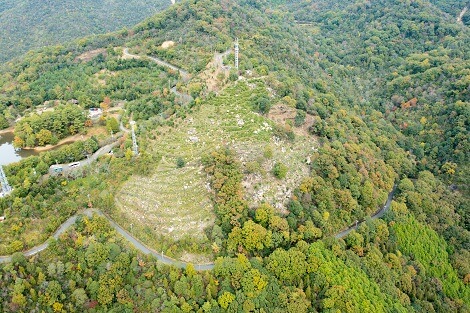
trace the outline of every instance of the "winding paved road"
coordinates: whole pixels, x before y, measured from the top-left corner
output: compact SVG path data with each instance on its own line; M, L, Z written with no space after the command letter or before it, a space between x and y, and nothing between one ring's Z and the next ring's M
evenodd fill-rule
M179 72L183 79L185 81L189 80L190 76L190 74L186 71L171 64L161 59L154 57L146 56L143 58L147 58L156 63L162 66L164 66ZM192 101L193 99L190 95L179 92L177 91L176 86L176 85L169 89L173 93L177 96L181 97L185 103ZM123 49L123 55L127 57L138 59L142 58L141 56L132 54L129 53L128 48Z
M374 215L370 216L371 219L374 219L381 218L389 209L395 193L397 185L395 184L392 190L389 194L386 202L384 206L377 211ZM342 238L349 234L352 230L357 230L358 227L365 222L363 219L362 221L358 221L358 223L353 225L346 229L335 235L335 238Z
M99 157L108 153L115 147L119 144L119 143L118 139L123 135L118 133L119 134L114 135L114 142L104 146L99 149L92 155L86 159L78 161L80 163L79 165L72 168L67 165L71 163L64 164L60 164L54 165L57 167L62 167L63 171L60 173L64 175L70 172L72 172L80 168L82 168L89 165L98 159ZM50 169L49 167L49 174L53 175L54 174L52 166ZM77 162L72 162L75 163Z
M95 213L106 218L114 229L134 246L136 249L145 254L151 254L163 263L179 267L180 268L186 268L187 263L173 259L148 247L130 234L107 215L98 209L87 209L81 213L73 216L66 220L52 236L54 239L58 239L60 235L67 231L67 229L75 223L79 215L85 215L91 217ZM28 257L36 254L44 250L50 245L46 242L22 253ZM200 271L205 270L211 270L214 266L213 262L208 264L194 264L195 269ZM9 256L0 256L0 263L4 263L11 262L11 255Z
M148 247L133 236L124 229L109 217L109 216L97 209L88 209L81 213L90 217L95 213L106 218L114 229L134 246L139 251L147 255L149 254L155 257L164 264L172 265L181 268L186 268L188 263L173 259ZM53 239L58 239L60 235L64 233L67 229L75 223L79 214L76 214L65 221L53 235ZM396 184L390 193L389 192L388 198L384 206L375 213L371 218L376 219L382 217L389 208L395 192L396 190ZM48 247L49 243L45 242L22 253L28 257L36 254L44 250ZM335 238L341 238L345 236L365 222L363 220L356 225L352 226L345 230L335 235ZM214 263L209 263L207 264L194 264L195 269L199 271L210 270L214 268ZM0 256L0 263L4 263L11 262L11 255L9 256Z
M181 268L186 268L188 263L173 259L148 247L133 236L124 229L103 212L97 209L88 209L80 213L90 217L95 213L106 218L115 230L133 245L139 251L147 255L149 254L155 257L164 264L172 265ZM88 159L80 162L80 167L88 165L102 155L109 152L118 142L116 138L116 141L101 148ZM397 185L395 185L389 194L386 202L383 207L378 210L375 214L371 216L371 219L376 219L381 217L389 210ZM52 237L56 239L75 223L80 214L76 214L65 221L57 230ZM147 57L159 64L180 72L180 74L189 76L189 73L160 59L152 57ZM23 254L28 257L36 254L44 250L48 247L49 243L47 242L23 252ZM342 231L334 236L336 238L342 238L349 234L352 230L356 230L364 221L362 220ZM207 264L194 264L195 269L199 271L214 269L214 263ZM215 60L217 64L222 64L223 56L230 53L230 49L225 52L215 56ZM0 256L0 263L4 263L11 262L11 255L9 256ZM128 48L125 48L123 52L126 56L140 59L140 56L128 53ZM125 128L121 121L120 126L120 130L124 132L130 132ZM68 167L64 164L64 169Z
M98 159L99 157L108 153L115 147L119 144L119 140L123 135L123 133L128 133L131 131L124 127L121 120L119 127L122 133L116 133L112 139L114 141L98 149L96 152L86 159L78 161L80 163L78 166L71 168L69 166L70 163L64 164L57 164L56 166L62 167L63 171L61 174L66 174L68 173L89 165ZM51 166L49 169L49 174L51 175L55 174ZM75 163L77 162L72 162Z

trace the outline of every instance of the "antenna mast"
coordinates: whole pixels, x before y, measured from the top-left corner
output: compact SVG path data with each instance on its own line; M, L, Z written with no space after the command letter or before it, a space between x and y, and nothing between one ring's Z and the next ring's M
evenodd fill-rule
M238 38L236 38L235 45L235 67L238 71L239 67L239 45Z

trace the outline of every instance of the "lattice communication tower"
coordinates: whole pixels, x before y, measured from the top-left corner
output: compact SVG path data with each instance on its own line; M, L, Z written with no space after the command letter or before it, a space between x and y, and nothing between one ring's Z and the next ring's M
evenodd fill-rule
M235 67L238 71L239 67L239 46L238 37L235 42Z
M130 122L131 126L131 130L133 146L133 151L134 155L138 155L138 147L135 132L134 128L135 122L136 121L132 121Z
M2 195L4 196L8 194L12 191L12 189L8 182L7 178L3 170L3 168L1 164L0 166L0 180Z

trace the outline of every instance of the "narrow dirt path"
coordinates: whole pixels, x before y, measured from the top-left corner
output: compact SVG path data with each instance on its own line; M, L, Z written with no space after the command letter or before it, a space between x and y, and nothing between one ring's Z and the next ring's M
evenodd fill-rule
M464 10L462 10L457 18L457 22L463 25L464 25L462 19L466 12L467 12L468 8L467 6L462 9Z

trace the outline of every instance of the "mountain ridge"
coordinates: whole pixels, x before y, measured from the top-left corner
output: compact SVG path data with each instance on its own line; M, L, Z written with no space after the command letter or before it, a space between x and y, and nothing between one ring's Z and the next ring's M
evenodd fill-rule
M289 10L261 1L240 2L185 1L127 30L26 55L20 62L5 65L0 85L2 110L10 115L23 114L45 101L79 99L78 108L120 106L122 121L136 120L140 155L133 158L130 138L80 176L52 178L39 185L31 174L31 167L39 173L55 161L48 153L5 168L14 189L11 200L0 199L0 212L9 216L0 226L2 233L1 251L20 251L32 232L29 222L51 221L43 227L44 233L92 202L147 245L170 256L189 258L199 254L216 259L213 271L203 273L166 267L130 249L102 218L84 218L27 266L23 256L15 254L12 263L0 268L2 288L9 291L3 309L13 311L20 306L34 306L22 298L31 289L37 291L40 307L65 305L75 311L92 306L102 310L131 308L137 311L228 312L246 311L293 312L343 311L404 312L464 312L469 308L468 268L468 205L465 178L466 103L469 99L465 87L468 55L464 42L468 39L468 30L432 11L420 12L420 6L429 6L429 2L413 2L413 6L393 1L372 4L353 0L347 11L333 7L315 13L311 23L298 25ZM459 127L454 135L464 144L441 150L442 136L432 124L447 130L446 114L429 114L450 109ZM221 65L213 61L214 51L225 52L238 36L240 45L240 71L233 70L233 54L225 56ZM383 219L366 219L386 198L397 180L396 195ZM157 65L145 56L159 58L190 71L191 80L185 81L174 71ZM328 238L337 231L362 219L366 221L344 238ZM270 197L274 191L286 196L286 207L277 207ZM77 61L78 54L99 48L104 52L89 59ZM28 289L15 275L47 282L47 296L43 284L32 282ZM171 232L196 228L200 232L177 238ZM181 101L171 89L194 97L190 102ZM140 59L123 59L125 48ZM31 122L30 128L40 130L40 119ZM162 48L162 42L173 40L174 47ZM436 148L436 156L453 157L446 163L432 154ZM63 264L80 272L62 271ZM207 79L211 79L216 88L209 90ZM67 157L66 149L55 154Z

